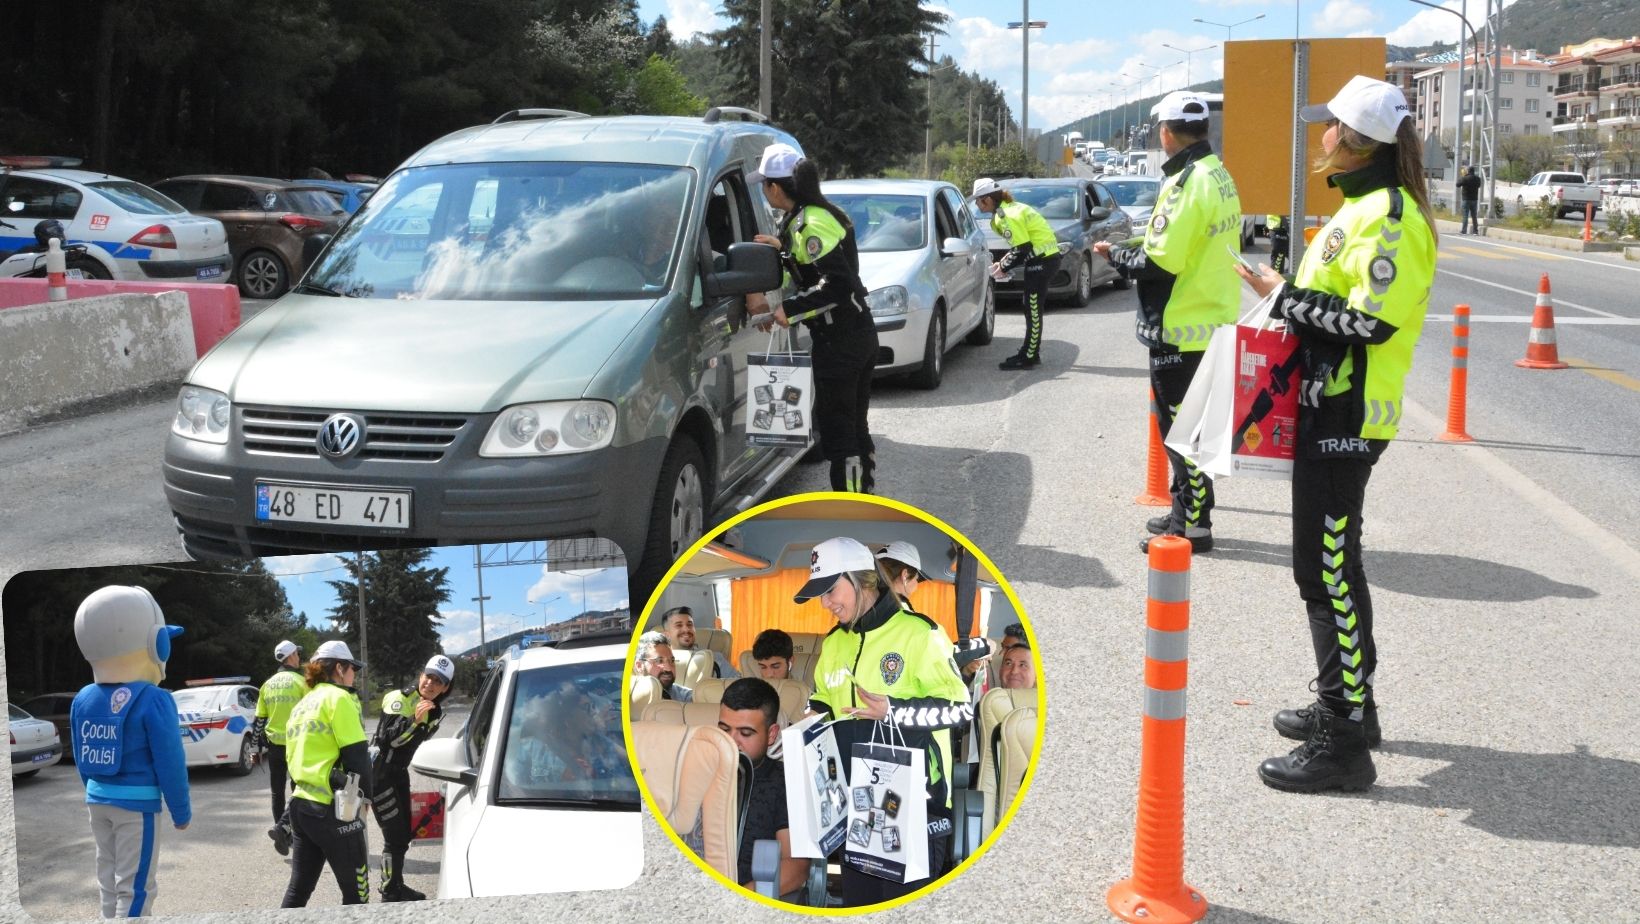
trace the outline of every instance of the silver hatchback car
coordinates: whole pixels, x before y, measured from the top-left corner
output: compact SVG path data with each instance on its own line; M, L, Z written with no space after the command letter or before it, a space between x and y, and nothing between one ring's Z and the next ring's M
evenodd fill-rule
M936 389L943 378L944 354L962 338L975 345L989 344L994 333L995 311L985 234L978 224L971 207L952 184L925 180L839 180L822 184L826 197L852 217L858 244L860 271L879 336L878 373L907 372L913 385Z
M766 144L796 140L744 110L712 110L702 119L643 117L593 118L551 110L523 110L437 140L407 160L347 223L290 293L235 331L195 366L182 389L164 456L164 489L188 554L212 558L583 536L614 539L632 563L634 589L648 588L714 519L754 504L805 451L749 446L745 430L748 354L766 350L770 337L745 323L744 293L778 289L781 277L776 249L749 242L775 228L761 190L745 183Z

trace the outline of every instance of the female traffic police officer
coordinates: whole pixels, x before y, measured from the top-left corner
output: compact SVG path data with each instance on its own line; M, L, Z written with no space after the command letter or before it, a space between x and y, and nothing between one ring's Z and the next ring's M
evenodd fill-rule
M436 733L442 718L441 702L449 692L455 669L453 661L444 655L436 655L426 663L416 686L391 691L384 697L381 718L372 741L372 767L376 793L373 804L377 821L383 834L382 877L382 899L387 902L424 900L424 894L405 885L403 881L403 861L412 838L411 795L408 766L416 747Z
M799 319L808 325L813 341L813 361L817 392L813 415L822 450L830 464L830 482L833 490L871 493L874 486L874 446L867 421L878 346L876 329L860 276L854 229L846 213L825 199L820 189L818 168L790 146L779 142L764 149L758 170L749 176L750 183L761 183L769 205L786 213L778 237L757 234L756 241L779 247L790 278L797 282L798 294L785 300L772 319L784 327ZM746 301L752 315L767 311L767 297L752 294Z
M1298 336L1304 369L1292 486L1294 576L1307 609L1318 668L1318 701L1310 707L1278 712L1274 722L1281 735L1306 741L1289 755L1265 760L1258 770L1265 783L1277 789L1300 792L1368 788L1376 777L1369 751L1380 739L1372 682L1378 660L1372 634L1373 612L1361 556L1361 523L1365 490L1373 465L1396 433L1401 416L1403 384L1424 322L1436 258L1436 237L1423 178L1421 148L1403 93L1388 83L1357 75L1327 104L1304 108L1304 120L1328 122L1317 170L1333 170L1328 183L1344 193L1344 204L1307 251L1291 284L1265 266L1257 275L1237 270L1261 296L1280 290L1275 312Z
M355 660L345 642L334 640L321 644L306 668L306 679L312 690L293 708L287 727L287 759L296 790L288 807L294 836L291 875L281 907L305 907L327 861L340 889L343 905L368 903L368 848L363 816L372 795L372 776L359 699L352 687L362 662ZM354 818L338 818L339 811L334 805L336 791L343 788L346 772L357 773L363 803Z
M942 874L949 854L951 746L949 730L972 721L972 708L944 632L931 619L905 611L872 553L854 538L838 537L816 544L811 557L810 578L793 598L799 604L816 597L839 623L825 636L814 668L815 688L809 709L837 720L835 735L844 767L851 765L852 744L870 740L874 721L893 721L909 747L925 749L930 879ZM842 884L843 904L852 908L912 893L930 880L896 883L864 874L844 864Z
M992 227L1011 247L992 267L992 276L1000 282L1014 266L1023 264L1027 330L1019 352L1001 362L999 368L1009 370L1035 367L1041 363L1042 310L1046 301L1049 284L1060 263L1061 250L1057 237L1040 213L1031 206L1018 202L993 179L982 178L975 181L972 198L981 211L992 213Z

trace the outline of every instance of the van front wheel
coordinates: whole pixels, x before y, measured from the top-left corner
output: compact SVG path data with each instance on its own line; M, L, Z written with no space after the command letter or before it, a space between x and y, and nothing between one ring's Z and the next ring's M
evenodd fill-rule
M698 445L691 437L680 433L668 448L657 483L642 560L639 585L648 588L656 586L674 561L704 534L708 509L704 458Z

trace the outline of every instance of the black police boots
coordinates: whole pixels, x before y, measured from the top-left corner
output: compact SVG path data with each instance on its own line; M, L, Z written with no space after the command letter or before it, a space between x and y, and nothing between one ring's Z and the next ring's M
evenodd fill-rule
M1145 522L1147 531L1154 535L1159 535L1167 533L1171 525L1171 514L1164 514L1159 516L1151 518Z
M1286 756L1266 759L1259 767L1259 776L1266 785L1287 792L1311 793L1330 790L1365 791L1377 777L1361 723L1337 716L1323 706L1312 710L1311 732L1306 741Z
M383 884L381 892L383 902L421 901L426 899L425 894L406 886L403 881L403 853L398 851L384 851L382 858L382 872Z
M291 831L282 824L278 823L268 829L267 834L273 842L276 850L281 856L286 856L290 853L292 838Z
M1276 730L1284 737L1296 740L1308 740L1315 716L1319 712L1330 711L1320 700L1310 706L1294 710L1282 710L1275 714L1273 722ZM1376 705L1368 703L1364 709L1362 726L1366 743L1369 748L1378 748L1381 744L1382 739Z
M1198 527L1187 527L1185 536L1189 541L1194 555L1212 551L1214 542L1210 529ZM1142 540L1139 546L1142 552L1148 553L1150 537ZM1179 535L1166 532L1167 526L1159 535ZM1147 521L1147 530L1156 521ZM1167 518L1158 518L1165 522Z
M999 369L1006 370L1016 370L1034 368L1042 364L1040 356L1029 357L1022 353L1017 353L999 363Z

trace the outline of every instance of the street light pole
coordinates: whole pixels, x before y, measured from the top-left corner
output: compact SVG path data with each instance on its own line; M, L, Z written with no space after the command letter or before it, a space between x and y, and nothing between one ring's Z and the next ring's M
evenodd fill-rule
M1163 47L1178 51L1187 55L1185 61L1187 68L1187 78L1185 87L1188 89L1191 83L1191 60L1194 53L1210 50L1218 46L1214 44L1195 49L1187 49L1163 43Z
M480 649L480 657L487 657L486 647L487 643L485 628L484 602L492 598L483 594L481 545L475 545L475 567L478 595L470 599L478 604L481 642Z
M1233 28L1266 18L1262 13L1254 17L1232 24L1224 24L1199 18L1193 19L1194 22L1226 28L1227 31L1226 38L1227 43L1230 39Z
M1020 138L1022 146L1028 145L1028 133L1029 33L1031 29L1047 27L1047 21L1032 21L1029 16L1029 0L1022 0L1022 18L1020 22L1007 24L1010 29L1019 28L1022 34L1022 74L1021 97Z
M772 0L762 0L760 16L759 65L760 103L759 112L772 120Z

